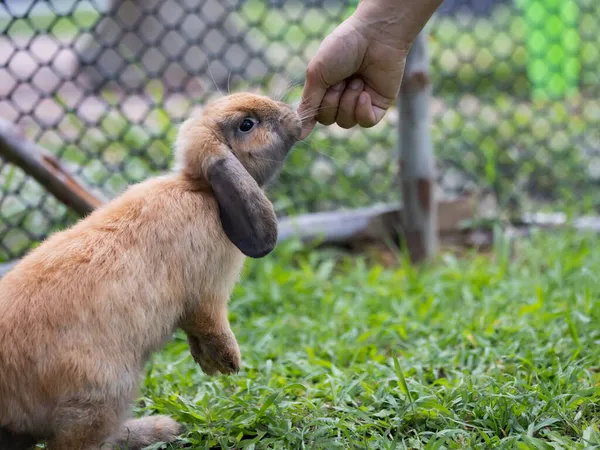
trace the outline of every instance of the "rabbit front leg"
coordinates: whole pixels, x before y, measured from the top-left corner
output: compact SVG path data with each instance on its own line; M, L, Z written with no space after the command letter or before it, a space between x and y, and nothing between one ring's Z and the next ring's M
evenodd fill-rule
M231 329L228 318L227 301L215 301L200 306L185 318L181 327L187 334L190 351L194 359L207 375L230 374L238 372L241 364L241 353L235 337Z

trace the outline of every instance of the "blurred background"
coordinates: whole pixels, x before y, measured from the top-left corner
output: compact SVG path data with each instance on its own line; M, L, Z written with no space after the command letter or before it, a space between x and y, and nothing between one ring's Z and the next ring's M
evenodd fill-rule
M89 191L108 200L131 184L170 168L171 146L179 121L220 91L257 89L290 102L299 101L306 65L324 37L356 8L356 1L326 0L143 0L6 0L0 3L0 117L25 137L51 152ZM595 0L446 0L426 28L432 88L430 133L436 158L438 188L441 198L452 198L468 192L484 192L495 201L495 214L518 215L528 211L556 211L581 214L597 212L600 205L600 3ZM382 123L370 130L318 126L306 143L299 144L270 194L280 216L346 209L398 201L401 197L398 173L398 113L392 108ZM18 258L53 231L64 227L78 217L19 166L0 159L0 262Z

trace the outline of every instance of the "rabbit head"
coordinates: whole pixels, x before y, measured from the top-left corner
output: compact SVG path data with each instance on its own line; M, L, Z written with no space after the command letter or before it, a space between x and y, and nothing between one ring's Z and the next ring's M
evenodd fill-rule
M301 121L296 112L288 105L257 94L239 93L226 96L206 105L201 114L185 121L180 127L175 144L176 169L196 184L210 188L217 200L222 227L229 239L245 255L255 258L263 257L272 251L277 242L277 221L272 204L266 197L262 188L278 173L295 142L300 138Z

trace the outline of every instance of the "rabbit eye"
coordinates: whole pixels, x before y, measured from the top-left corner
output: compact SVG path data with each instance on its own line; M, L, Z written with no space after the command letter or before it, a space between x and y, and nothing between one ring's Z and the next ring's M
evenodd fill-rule
M254 120L253 120L249 118L245 118L240 125L239 130L243 132L248 132L253 128L255 124Z

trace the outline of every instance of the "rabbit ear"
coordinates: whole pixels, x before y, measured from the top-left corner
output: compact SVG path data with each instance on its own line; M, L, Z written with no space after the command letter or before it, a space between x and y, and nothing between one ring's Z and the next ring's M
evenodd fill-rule
M218 203L221 223L226 234L232 243L245 255L254 258L260 258L267 255L274 249L277 239L277 219L272 205L265 195L260 187L239 161L232 155L218 159L209 166L207 171L208 179Z

